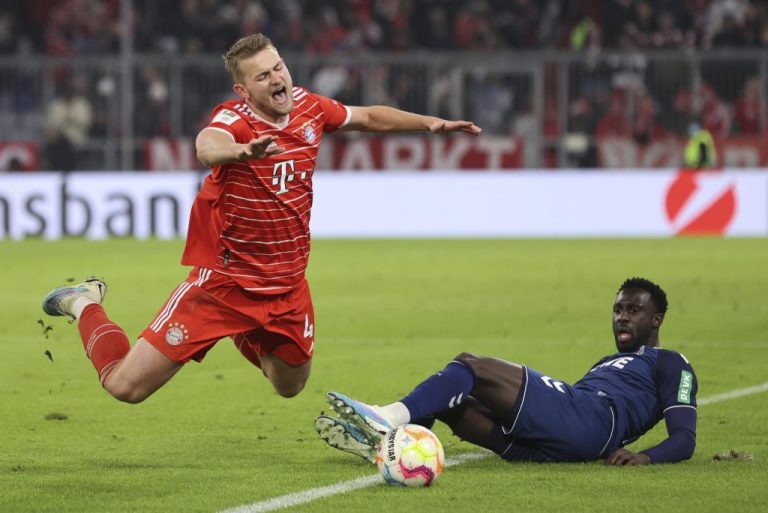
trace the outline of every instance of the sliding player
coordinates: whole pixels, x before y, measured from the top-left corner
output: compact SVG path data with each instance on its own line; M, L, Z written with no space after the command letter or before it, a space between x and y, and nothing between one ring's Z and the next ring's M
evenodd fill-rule
M328 394L329 403L341 418L322 416L316 420L316 428L321 437L333 447L353 453L373 462L376 447L387 430L410 422L430 426L435 417L449 425L460 438L491 450L508 460L541 461L583 461L603 458L611 465L638 465L676 462L690 458L695 449L697 380L691 365L680 353L660 348L658 334L668 307L666 293L657 285L643 278L630 278L621 285L613 307L613 332L618 353L604 357L594 365L581 380L571 385L524 366L498 359L461 353L440 372L428 378L400 401L381 407L368 405L335 392ZM636 453L623 448L656 425L663 417L669 437L657 445Z

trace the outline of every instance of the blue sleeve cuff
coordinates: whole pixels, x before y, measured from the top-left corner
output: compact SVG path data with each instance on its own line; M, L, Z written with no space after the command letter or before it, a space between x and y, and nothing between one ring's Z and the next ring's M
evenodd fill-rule
M648 455L652 463L671 463L689 459L693 454L695 448L696 430L696 409L687 407L669 408L665 414L665 420L669 437L656 446L640 452Z

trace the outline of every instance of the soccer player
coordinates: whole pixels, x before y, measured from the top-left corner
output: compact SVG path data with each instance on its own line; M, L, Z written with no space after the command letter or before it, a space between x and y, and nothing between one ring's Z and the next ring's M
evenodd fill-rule
M434 133L465 132L476 136L482 130L470 121L453 121L410 113L384 106L350 107L293 85L291 75L273 43L261 33L239 39L223 56L226 69L232 74L236 99L219 104L213 111L210 122L196 137L197 158L213 172L205 179L193 205L182 263L193 267L187 279L177 287L132 348L124 331L109 319L101 306L107 286L97 279L52 290L42 302L46 314L76 318L85 350L97 371L103 387L118 400L137 404L157 390L189 360L202 361L207 351L221 338L232 337L238 350L268 378L279 395L292 398L302 390L308 378L315 343L314 312L305 274L310 250L309 222L313 196L312 181L318 149L324 134L338 130L377 132L428 131Z
M676 462L690 458L695 449L697 380L691 365L680 353L660 348L658 333L668 307L666 293L657 284L642 278L629 278L621 285L613 307L613 333L618 353L601 358L576 384L571 385L524 366L498 359L461 353L441 371L428 378L400 401L382 407L369 405L335 392L328 393L329 403L339 418L322 415L316 421L316 430L330 446L358 455L374 463L375 448L387 430L408 423L417 423L430 427L435 417L449 425L455 434L463 439L493 451L506 460L529 461L583 461L604 458L610 465L639 465ZM623 449L664 418L669 437L657 445L636 453Z

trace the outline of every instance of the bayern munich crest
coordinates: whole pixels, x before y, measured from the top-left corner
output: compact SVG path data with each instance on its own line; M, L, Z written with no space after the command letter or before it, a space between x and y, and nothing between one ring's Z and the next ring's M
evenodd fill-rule
M166 332L165 338L167 343L174 346L181 344L184 340L188 338L188 331L183 324L179 324L178 322L174 322L169 324L169 328Z
M311 125L306 125L304 128L304 137L307 142L312 143L315 141L316 137L315 128Z

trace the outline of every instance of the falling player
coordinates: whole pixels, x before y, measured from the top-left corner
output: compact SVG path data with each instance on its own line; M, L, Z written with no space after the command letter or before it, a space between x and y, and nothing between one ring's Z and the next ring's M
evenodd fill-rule
M300 392L308 379L314 347L314 312L305 273L310 249L309 221L313 198L312 181L318 149L324 133L342 130L381 132L427 131L434 133L461 132L477 135L482 130L470 121L452 121L410 113L384 106L350 107L293 85L291 75L275 47L265 35L257 34L238 40L224 55L225 66L234 79L233 89L238 98L216 106L209 124L196 137L197 158L211 170L193 204L182 264L193 266L188 278L177 287L132 348L124 331L110 320L101 306L107 286L97 279L51 291L42 302L46 314L76 318L85 350L97 371L103 387L118 400L134 403L144 400L163 385L191 358L199 362L219 339L231 336L238 350L268 378L279 395L290 398Z
M426 379L401 401L381 407L368 405L337 393L328 393L329 402L340 418L321 415L316 421L317 432L332 447L356 454L374 462L375 447L387 430L408 422L430 426L435 417L449 425L455 434L465 440L494 451L506 460L541 461L582 461L603 458L611 465L638 465L681 461L692 456L695 446L697 381L692 367L680 353L659 348L658 332L667 310L667 294L657 285L643 278L630 278L621 285L613 307L613 332L618 353L603 357L573 386L523 366L502 360L462 353L439 372ZM656 425L663 417L669 437L655 446L636 453L623 448Z

